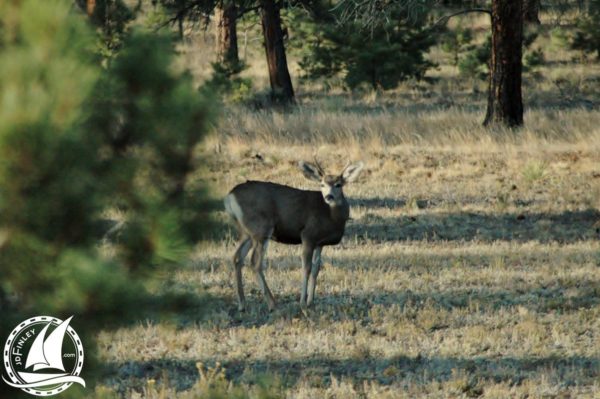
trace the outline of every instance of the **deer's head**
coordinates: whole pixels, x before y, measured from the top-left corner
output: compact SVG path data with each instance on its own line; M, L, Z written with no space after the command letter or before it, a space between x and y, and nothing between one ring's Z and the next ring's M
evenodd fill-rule
M324 201L331 207L344 205L345 201L343 190L344 185L353 181L358 177L364 166L363 162L357 162L352 164L348 164L339 175L331 175L326 173L315 158L315 162L311 163L303 161L299 162L299 166L306 178L315 182L319 182Z

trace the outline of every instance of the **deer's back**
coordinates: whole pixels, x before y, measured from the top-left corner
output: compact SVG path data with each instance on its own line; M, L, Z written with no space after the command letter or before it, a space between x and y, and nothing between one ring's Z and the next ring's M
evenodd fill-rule
M248 181L233 188L229 194L234 196L236 202L239 206L241 215L233 216L247 229L252 231L273 230L272 237L275 241L291 244L301 244L301 233L310 222L322 217L327 217L328 208L322 199L321 193L317 191L302 190L275 183L255 181Z

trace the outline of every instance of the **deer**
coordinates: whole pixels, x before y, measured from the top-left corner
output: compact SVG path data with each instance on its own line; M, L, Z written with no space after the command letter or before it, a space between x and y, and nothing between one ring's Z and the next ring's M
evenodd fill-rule
M337 245L343 237L346 223L350 216L349 204L343 193L343 187L357 178L365 165L361 162L348 163L339 175L331 175L326 173L315 157L314 163L300 161L298 165L304 176L311 181L320 183L320 191L309 191L271 182L257 181L247 181L234 187L224 199L225 210L235 223L241 237L233 258L238 308L241 313L245 310L245 302L242 275L244 260L252 248L251 264L270 311L275 310L276 302L265 280L264 271L266 264L265 254L270 240L280 243L294 245L302 245L302 284L300 302L302 307L310 307L314 299L317 278L321 267L321 253L324 246Z

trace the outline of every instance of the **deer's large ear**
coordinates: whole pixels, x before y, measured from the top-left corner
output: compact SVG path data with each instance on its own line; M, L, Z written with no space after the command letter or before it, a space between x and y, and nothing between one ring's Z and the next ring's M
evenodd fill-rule
M322 176L319 170L314 164L302 161L300 161L298 165L300 169L303 173L304 175L307 179L319 182L322 180Z
M358 177L362 170L364 166L363 162L356 162L356 163L348 165L343 171L341 175L345 183L348 183L353 181Z

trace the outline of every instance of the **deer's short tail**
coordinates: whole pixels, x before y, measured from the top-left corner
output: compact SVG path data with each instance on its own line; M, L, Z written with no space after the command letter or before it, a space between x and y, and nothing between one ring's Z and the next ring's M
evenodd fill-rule
M239 223L241 223L243 218L243 212L238 202L233 193L229 193L224 199L224 204L226 212L235 220Z

